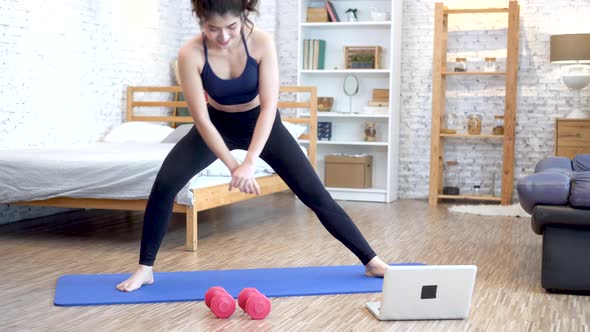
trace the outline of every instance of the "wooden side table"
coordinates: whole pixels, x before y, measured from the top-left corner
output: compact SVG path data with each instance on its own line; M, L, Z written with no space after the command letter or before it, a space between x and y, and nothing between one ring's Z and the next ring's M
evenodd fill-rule
M584 154L582 153L590 154L590 119L556 119L555 142L555 155L560 156L567 157L571 159L577 154Z

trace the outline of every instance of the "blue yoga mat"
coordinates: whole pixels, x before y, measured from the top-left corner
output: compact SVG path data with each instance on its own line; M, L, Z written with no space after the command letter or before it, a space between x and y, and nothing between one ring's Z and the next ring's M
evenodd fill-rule
M330 266L229 270L212 270L181 272L160 272L154 274L155 284L145 285L140 289L129 293L118 291L115 286L130 276L130 274L104 274L64 275L57 280L54 304L58 306L76 306L151 303L191 301L202 301L207 290L213 286L222 286L236 299L240 291L247 287L254 287L268 297L302 296L339 294L370 293L381 292L383 278L375 278L364 276L364 265L354 265L352 266ZM394 264L395 265L424 265L419 263Z

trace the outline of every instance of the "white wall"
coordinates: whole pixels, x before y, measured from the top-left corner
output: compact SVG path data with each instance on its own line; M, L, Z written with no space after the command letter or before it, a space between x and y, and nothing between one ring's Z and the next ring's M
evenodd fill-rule
M199 31L197 24L190 11L190 1L155 0L95 1L56 0L52 1L4 0L0 11L0 149L63 143L91 142L97 140L111 127L121 122L124 114L124 92L127 85L163 85L171 83L170 63L182 43ZM586 0L521 0L517 115L515 180L532 172L535 162L554 151L554 117L566 114L572 110L572 92L561 82L558 66L549 64L549 35L559 33L590 32L590 2ZM400 198L426 198L428 190L431 102L433 23L434 0L405 0L404 7L402 65L402 102L400 152ZM261 16L253 18L258 26L275 34L281 73L281 84L296 84L297 1L261 0ZM450 22L449 52L466 56L472 59L501 53L505 43L503 20L496 14ZM449 79L447 108L463 115L474 109L489 114L500 112L503 106L503 84L499 78L457 78ZM466 186L472 185L477 178L487 182L494 163L500 156L500 145L487 143L465 144L460 141L449 152L448 159L457 159L465 165ZM49 210L0 206L0 223L35 216ZM472 1L453 0L445 3L449 7L476 6ZM507 6L507 1L490 0L477 5L489 7ZM590 91L587 87L582 93L582 101L588 108Z
M0 8L0 122L0 149L59 144L94 142L101 137L111 128L123 120L125 105L125 88L129 85L169 85L171 81L170 62L177 53L181 40L178 31L182 30L180 17L181 9L189 8L190 2L186 1L180 6L174 0L110 0L92 1L88 0L20 1L2 1ZM0 206L0 223L49 214L65 210L31 207L12 207Z
M104 0L96 1L62 0L46 1L24 0L1 1L0 12L0 129L0 149L94 142L104 136L110 128L122 122L125 114L125 90L127 85L169 85L173 82L170 64L176 56L180 46L199 31L197 21L192 15L190 1L158 0ZM63 209L13 206L0 205L0 224L68 210ZM262 1L260 8L261 15L251 19L261 28L273 33L278 21L275 1Z
M121 122L124 112L124 94L126 85L170 84L169 63L178 50L180 26L177 1L165 0L41 1L30 1L4 1L0 11L0 27L2 34L0 53L1 65L0 72L0 148L11 148L97 141L111 126Z

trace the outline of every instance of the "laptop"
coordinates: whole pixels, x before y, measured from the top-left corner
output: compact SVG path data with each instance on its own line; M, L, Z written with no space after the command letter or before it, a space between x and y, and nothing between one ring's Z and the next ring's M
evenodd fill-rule
M365 305L371 313L379 320L418 320L441 319L463 319L468 317L477 269L476 265L405 265L403 266L390 266L385 272L383 284L381 302L370 302Z

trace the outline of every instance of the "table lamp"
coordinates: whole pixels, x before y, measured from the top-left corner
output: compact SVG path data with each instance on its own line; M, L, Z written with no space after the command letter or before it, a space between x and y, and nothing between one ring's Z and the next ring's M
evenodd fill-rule
M588 118L589 114L581 108L580 97L580 90L586 87L590 82L590 33L586 34L570 34L554 35L550 36L550 62L558 64L563 64L562 69L563 80L566 86L575 92L574 110L567 114L565 118Z

